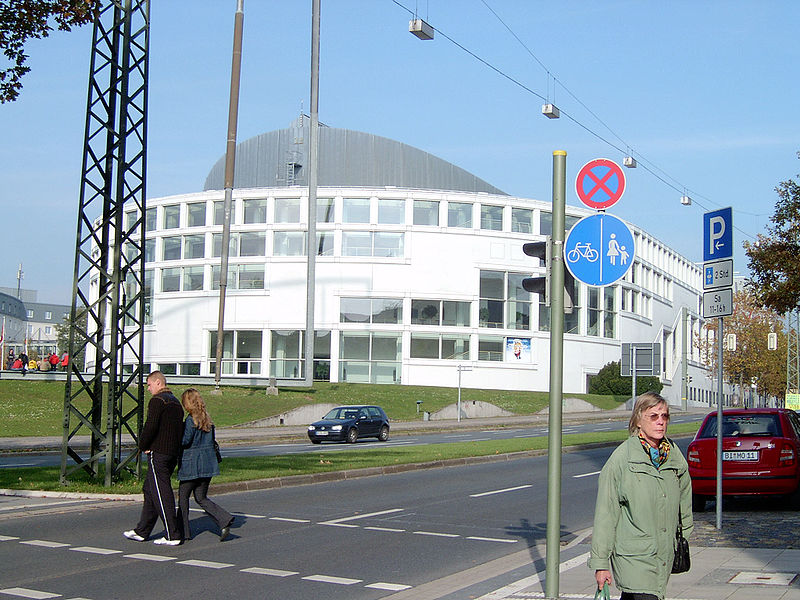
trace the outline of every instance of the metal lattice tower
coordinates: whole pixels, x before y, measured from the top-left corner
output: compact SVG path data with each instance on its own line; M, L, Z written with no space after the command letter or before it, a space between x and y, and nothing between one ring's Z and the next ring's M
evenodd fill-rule
M786 393L800 393L800 341L798 338L800 327L800 313L797 309L788 314L787 364L787 376Z
M61 475L62 484L73 472L83 469L96 478L101 463L105 463L105 486L111 485L124 468L141 475L141 460L135 446L123 454L122 437L125 432L137 442L143 419L143 329L147 286L144 275L145 201L149 24L149 0L109 0L101 9L94 23L88 94L69 339L70 362L65 391ZM77 434L90 435L89 456L80 456L86 444L76 439Z

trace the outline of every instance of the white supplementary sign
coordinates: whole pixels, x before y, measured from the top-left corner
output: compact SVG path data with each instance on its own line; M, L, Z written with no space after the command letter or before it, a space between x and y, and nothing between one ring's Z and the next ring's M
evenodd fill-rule
M733 311L733 294L731 288L717 290L703 293L703 317L708 318L730 316Z
M703 286L704 290L709 290L733 286L733 259L726 259L711 262L704 263Z

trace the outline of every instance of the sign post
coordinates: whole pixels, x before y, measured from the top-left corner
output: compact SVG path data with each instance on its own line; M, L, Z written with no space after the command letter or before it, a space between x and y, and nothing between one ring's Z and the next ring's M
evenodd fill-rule
M732 290L733 276L733 237L732 208L729 207L705 213L703 217L703 245L704 271L703 318L718 317L717 343L718 347L717 438L716 503L716 529L722 529L722 468L723 382L723 351L724 317L733 314L733 294Z

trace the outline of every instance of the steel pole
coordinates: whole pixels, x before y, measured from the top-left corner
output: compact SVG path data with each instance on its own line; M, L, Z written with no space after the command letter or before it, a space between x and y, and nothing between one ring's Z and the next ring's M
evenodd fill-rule
M320 0L312 0L312 22L310 106L309 164L308 191L307 262L305 364L305 384L309 387L313 385L314 345L315 338L314 325L315 299L316 230L319 139L319 117L318 113L319 99L319 64L320 42Z
M552 248L550 296L551 302L549 420L548 465L548 494L546 540L546 599L558 599L559 589L561 494L562 402L563 365L564 293L564 258L566 175L566 151L558 150L553 152Z
M689 335L688 324L689 320L687 306L682 306L682 340L681 344L682 358L681 364L682 376L682 383L681 406L683 411L688 410L688 361Z
M718 373L717 412L717 462L716 466L717 470L716 475L716 529L722 529L722 457L723 427L723 349L724 317L719 317L718 337L717 341L718 345Z
M462 373L461 365L458 365L457 369L458 371L458 389L457 412L457 422L461 422L461 371Z
M241 65L243 24L243 0L237 0L237 8L235 16L234 41L233 45L228 124L224 181L224 208L221 255L220 272L220 282L217 339L215 359L215 391L219 391L222 367L222 358L224 347L224 317L228 272L230 230L232 195L234 184L235 162Z

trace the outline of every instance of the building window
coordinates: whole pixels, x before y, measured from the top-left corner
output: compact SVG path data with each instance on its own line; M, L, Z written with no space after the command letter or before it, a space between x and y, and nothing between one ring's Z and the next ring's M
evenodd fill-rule
M401 224L405 223L405 200L391 199L378 199L378 224Z
M52 335L53 331L53 328L50 326L45 326L45 335L49 335L48 336Z
M481 271L480 275L479 294L480 298L479 311L479 327L500 328L504 327L504 300L505 278L504 272L496 271Z
M404 237L404 233L384 232L373 232L373 250L372 255L376 257L403 257L404 253L403 247Z
M458 301L443 301L442 308L442 325L445 326L471 327L470 308L470 302Z
M366 256L399 258L404 256L404 234L397 232L346 232L342 233L342 256Z
M212 257L216 258L221 257L222 243L222 233L214 233L212 236ZM229 256L234 257L238 256L238 251L239 233L231 233L229 241Z
M265 289L265 266L262 264L248 264L246 265L239 265L238 274L238 289L257 289L261 290Z
M159 363L159 370L165 375L177 375L177 363Z
M331 232L317 232L316 237L317 241L316 248L316 252L318 256L334 256L334 234Z
M225 332L223 345L222 362L222 374L248 375L259 375L261 371L262 345L262 331L237 330L232 332ZM217 331L210 331L209 372L214 375L216 368L216 355Z
M440 309L441 301L435 300L412 300L411 307L411 323L418 325L440 325ZM413 351L413 343L412 348Z
M273 256L305 256L305 244L306 236L305 232L274 231L273 248Z
M202 266L183 267L183 291L196 291L203 290L204 284L204 267Z
M154 271L151 269L145 271L143 286L144 300L144 312L145 310L144 321L144 325L151 325L153 320L152 317L152 306L154 294L154 289L153 285L154 277Z
M413 221L414 225L439 226L439 201L415 200L413 210Z
M507 273L507 304L506 327L510 329L525 330L530 330L531 326L530 318L531 314L531 294L522 288L522 281L525 276L521 274L511 273Z
M317 223L333 223L335 220L335 203L334 199L326 198L328 199L317 199Z
M184 236L184 259L204 258L205 254L205 237L202 233L198 235L192 235Z
M396 333L342 332L340 339L340 381L356 383L400 383L401 361L401 335Z
M214 201L214 225L223 225L224 217L224 209L225 201ZM230 223L235 223L235 201L232 199L231 204Z
M173 236L171 237L166 237L162 238L162 260L165 261L181 260L181 236Z
M478 361L503 361L504 343L504 337L488 336L480 336L478 343Z
M580 287L576 281L572 279L570 284L565 283L565 285L571 285L572 291L571 297L576 300L571 313L564 313L564 333L580 334ZM544 294L539 297L539 324L538 329L541 331L550 331L551 322L550 317L550 307L545 305ZM565 289L565 305L568 301L566 287Z
M150 208L146 209L145 218L145 230L148 232L156 230L157 226L157 208Z
M481 229L487 230L502 231L503 225L503 206L485 205L481 205Z
M342 237L342 255L347 256L364 257L371 256L372 250L372 234L369 232L343 232Z
M52 312L50 311L45 311L45 319L48 320L52 320Z
M261 257L265 255L266 234L263 232L242 232L239 234L240 238L240 249L239 256L257 256Z
M275 198L275 223L300 223L300 198Z
M599 324L602 312L599 305L599 288L589 287L587 290L587 335L594 336L599 336Z
M168 205L163 207L163 229L174 229L180 227L180 205Z
M344 198L342 206L342 223L370 223L370 200L367 198Z
M187 213L188 227L201 227L206 225L206 202L197 202L193 203L187 204Z
M161 270L161 292L173 292L180 291L181 277L181 267L175 267L173 268L166 268Z
M463 335L460 336L416 333L412 333L411 338L410 358L454 360L469 360L469 335Z
M604 288L604 337L612 339L616 339L616 313L615 288L614 286L608 286Z
M271 333L270 375L276 377L297 379L304 376L303 368L304 348L303 338L304 332L297 330L279 331L274 329Z
M266 223L267 211L267 199L245 199L243 202L243 219L245 224L261 224Z
M468 203L450 202L448 204L448 227L472 228L472 204Z
M388 298L341 298L340 305L340 323L367 323L402 324L402 299Z
M422 300L412 299L411 310L411 323L418 325L451 326L470 327L470 303L458 301Z
M156 241L155 239L146 239L144 245L145 257L144 255L145 262L154 262L156 259L155 255Z
M511 224L512 232L529 234L533 234L532 220L533 222L533 211L530 209L512 208L511 219Z
M179 369L180 375L191 376L200 376L200 363L179 363Z

